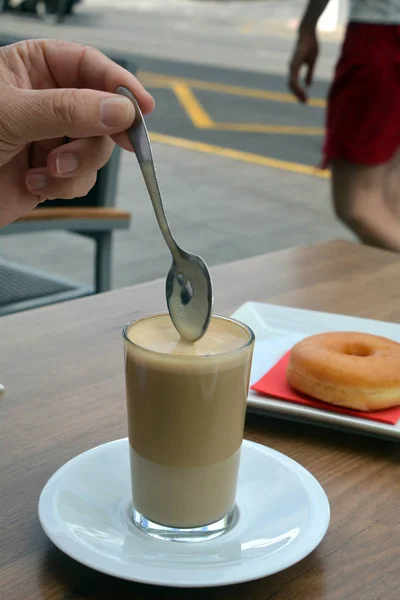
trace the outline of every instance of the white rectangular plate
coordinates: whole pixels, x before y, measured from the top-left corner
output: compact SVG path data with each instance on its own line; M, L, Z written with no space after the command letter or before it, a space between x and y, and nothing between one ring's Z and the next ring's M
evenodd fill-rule
M309 335L330 331L358 331L387 337L400 343L400 325L372 320L340 315L277 306L253 302L246 302L231 316L246 324L253 329L256 339L251 377L251 385L257 381L298 341ZM285 419L300 421L337 429L345 429L364 434L400 440L400 420L395 426L313 408L262 396L250 390L248 400L248 409L252 411L263 412Z

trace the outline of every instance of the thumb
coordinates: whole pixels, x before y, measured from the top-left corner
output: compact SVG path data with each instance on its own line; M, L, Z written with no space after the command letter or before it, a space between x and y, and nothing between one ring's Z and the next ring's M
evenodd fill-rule
M305 80L305 82L308 87L311 86L313 80L313 76L315 64L315 59L308 64L307 69Z
M39 90L17 90L12 94L13 98L7 102L8 121L7 126L9 137L14 136L13 143L17 142L26 143L60 137L82 138L108 135L124 131L132 125L135 115L135 111L132 102L123 96L87 89L57 89ZM13 131L9 131L12 124Z

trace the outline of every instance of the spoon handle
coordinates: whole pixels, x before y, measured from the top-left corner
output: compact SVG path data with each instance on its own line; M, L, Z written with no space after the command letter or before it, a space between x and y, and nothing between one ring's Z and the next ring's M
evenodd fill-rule
M134 123L127 132L127 134L135 152L153 207L157 221L164 239L168 246L174 259L178 258L180 254L177 244L171 232L164 209L153 159L149 137L142 112L136 99L130 90L121 86L117 88L117 93L122 95L130 99L134 106L136 115Z

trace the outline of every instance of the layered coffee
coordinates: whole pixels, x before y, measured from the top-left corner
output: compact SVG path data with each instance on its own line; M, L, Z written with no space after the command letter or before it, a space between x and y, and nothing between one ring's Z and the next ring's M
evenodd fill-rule
M234 506L253 346L252 332L244 326L230 319L213 317L205 336L195 343L188 343L181 340L168 315L164 314L144 318L128 326L125 331L126 381L129 435L131 458L133 501L134 508L151 521L170 527L198 527L217 521L232 511Z

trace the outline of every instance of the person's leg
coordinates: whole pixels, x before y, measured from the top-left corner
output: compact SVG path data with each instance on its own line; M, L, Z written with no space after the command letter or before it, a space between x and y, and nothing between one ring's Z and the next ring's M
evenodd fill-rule
M396 218L400 220L400 150L398 150L389 165L385 183L385 194L390 208Z
M398 107L400 88L398 61L400 50L398 26L350 22L328 99L327 122L323 166L332 165L332 195L336 214L363 242L375 246L400 252L400 156L397 170L394 166L396 159L396 149L400 144L400 121ZM393 173L399 173L398 182L394 180Z
M367 244L389 250L400 252L400 218L391 208L386 193L388 175L391 165L387 164L372 166L357 165L341 160L333 160L332 165L332 194L335 211L340 220L344 222L358 237L361 241Z

